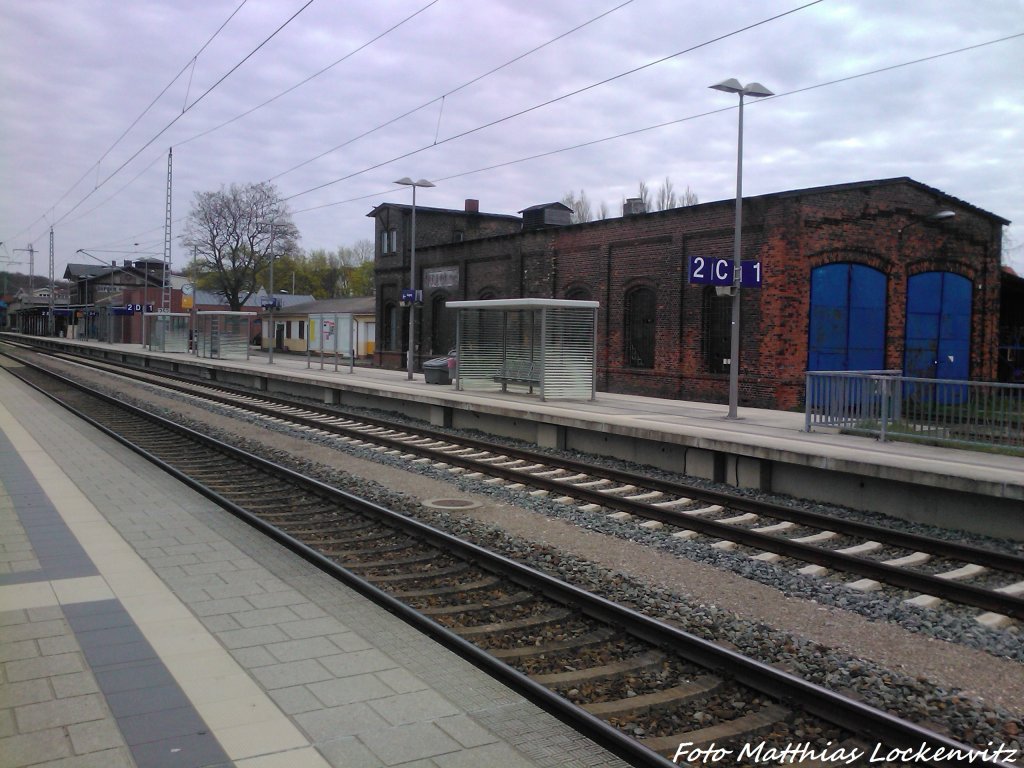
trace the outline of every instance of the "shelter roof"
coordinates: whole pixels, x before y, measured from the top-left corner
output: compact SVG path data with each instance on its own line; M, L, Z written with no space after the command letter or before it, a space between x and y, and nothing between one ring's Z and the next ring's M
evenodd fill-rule
M296 304L286 307L287 312L304 314L317 313L341 313L364 314L374 314L376 307L376 298L372 297L350 297L321 300L315 300Z
M550 308L596 308L600 306L598 301L589 301L540 298L519 298L515 299L501 299L485 300L447 301L445 307L459 309L528 310Z

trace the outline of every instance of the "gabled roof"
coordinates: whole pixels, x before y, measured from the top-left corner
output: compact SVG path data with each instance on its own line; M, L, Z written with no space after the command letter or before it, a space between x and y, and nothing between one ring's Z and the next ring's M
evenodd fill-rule
M523 209L518 213L525 213L531 211L547 209L560 209L566 211L572 212L572 208L560 202L555 202L545 203L532 206Z
M94 277L101 275L109 275L111 268L110 266L98 264L83 264L69 263L66 268L63 278L77 280Z
M780 198L841 191L903 184L916 187L931 194L945 198L953 203L971 210L976 213L989 218L1005 226L1011 224L1009 220L959 199L940 190L917 181L909 177L896 177L892 178L830 185L794 190L755 196L761 198Z
M372 297L351 297L321 300L315 300L285 307L283 311L290 313L301 314L332 313L374 314L376 307L376 298Z

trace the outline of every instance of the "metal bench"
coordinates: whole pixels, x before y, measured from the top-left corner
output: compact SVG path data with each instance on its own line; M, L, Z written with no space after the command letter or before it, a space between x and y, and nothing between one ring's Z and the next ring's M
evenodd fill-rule
M540 376L535 370L534 362L529 361L509 361L492 377L494 381L502 383L502 391L507 391L508 383L529 384L529 390L532 395L533 387L540 384Z

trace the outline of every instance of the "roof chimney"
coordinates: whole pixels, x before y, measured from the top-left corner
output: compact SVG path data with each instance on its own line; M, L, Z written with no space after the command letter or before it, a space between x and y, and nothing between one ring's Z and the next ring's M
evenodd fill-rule
M623 216L627 216L646 213L646 207L642 198L626 198L623 208Z
M470 213L479 213L479 200L475 199L465 199L465 212Z

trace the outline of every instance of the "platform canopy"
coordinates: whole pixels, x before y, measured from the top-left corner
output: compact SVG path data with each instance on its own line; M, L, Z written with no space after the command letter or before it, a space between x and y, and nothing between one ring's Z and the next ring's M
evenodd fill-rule
M536 298L463 301L448 301L445 307L457 310L457 389L462 390L538 391L541 399L595 399L596 371L596 329L599 302Z

